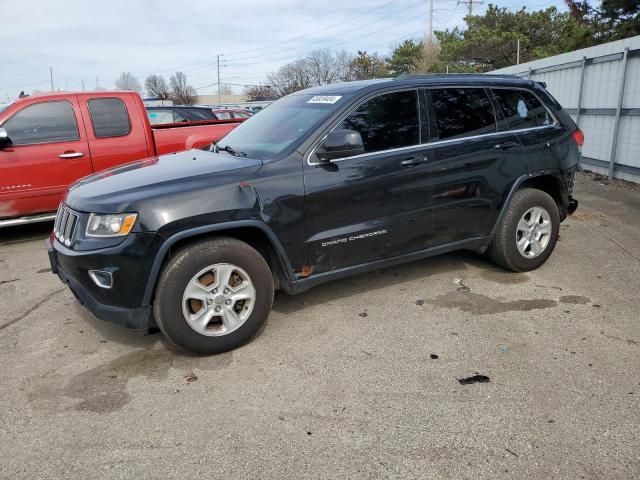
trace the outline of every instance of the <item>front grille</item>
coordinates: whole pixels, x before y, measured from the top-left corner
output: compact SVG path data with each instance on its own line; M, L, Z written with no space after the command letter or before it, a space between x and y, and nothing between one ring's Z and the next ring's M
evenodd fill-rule
M67 246L71 246L75 237L79 217L80 216L65 205L61 203L58 209L54 225L54 235L60 242Z

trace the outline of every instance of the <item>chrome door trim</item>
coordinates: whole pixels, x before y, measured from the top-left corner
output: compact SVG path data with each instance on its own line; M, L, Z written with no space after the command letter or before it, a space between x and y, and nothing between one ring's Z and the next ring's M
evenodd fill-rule
M380 154L393 153L404 151L410 152L417 149L475 139L514 133L514 134L559 127L560 124L556 117L534 91L521 87L497 86L484 86L446 85L438 85L436 86L418 86L410 88L387 90L370 95L343 114L323 137L313 145L313 147L305 154L305 158L308 165L314 166L354 159L363 158ZM445 88L470 88L493 89L522 90L534 95L545 109L554 121L553 124L514 130L507 130L452 139L439 140L432 142L409 146L377 151L331 160L327 162L312 162L311 158L314 154L316 149L327 137L347 116L364 103L371 99L384 94L422 89L443 89Z

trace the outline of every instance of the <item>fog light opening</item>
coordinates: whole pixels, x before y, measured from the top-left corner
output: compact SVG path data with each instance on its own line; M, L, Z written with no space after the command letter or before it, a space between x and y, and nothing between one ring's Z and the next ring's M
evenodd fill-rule
M111 289L113 285L113 278L111 272L106 271L94 270L89 270L88 273L90 277L98 287L106 289Z

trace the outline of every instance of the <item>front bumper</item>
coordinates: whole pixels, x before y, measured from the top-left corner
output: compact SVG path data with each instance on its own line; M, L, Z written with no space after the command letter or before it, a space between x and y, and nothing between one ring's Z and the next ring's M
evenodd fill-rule
M130 234L120 245L93 251L74 251L64 246L52 236L46 241L51 269L70 289L79 302L98 318L134 329L147 329L153 324L150 305L142 305L149 272L160 242L156 234ZM113 273L114 284L111 289L99 288L87 273L91 270L107 270Z

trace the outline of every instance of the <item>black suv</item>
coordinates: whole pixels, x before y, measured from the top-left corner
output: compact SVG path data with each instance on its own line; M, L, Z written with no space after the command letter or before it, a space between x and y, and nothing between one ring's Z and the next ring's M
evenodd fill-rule
M583 138L570 117L540 83L507 76L472 75L416 76L328 85L301 91L281 99L236 128L208 151L195 150L139 161L87 177L72 185L60 207L48 245L52 268L86 306L99 318L142 329L157 325L172 343L189 351L208 354L233 349L252 337L267 319L276 288L293 295L325 281L460 249L488 252L497 264L512 271L527 271L542 266L554 249L561 221L578 207L570 192Z

